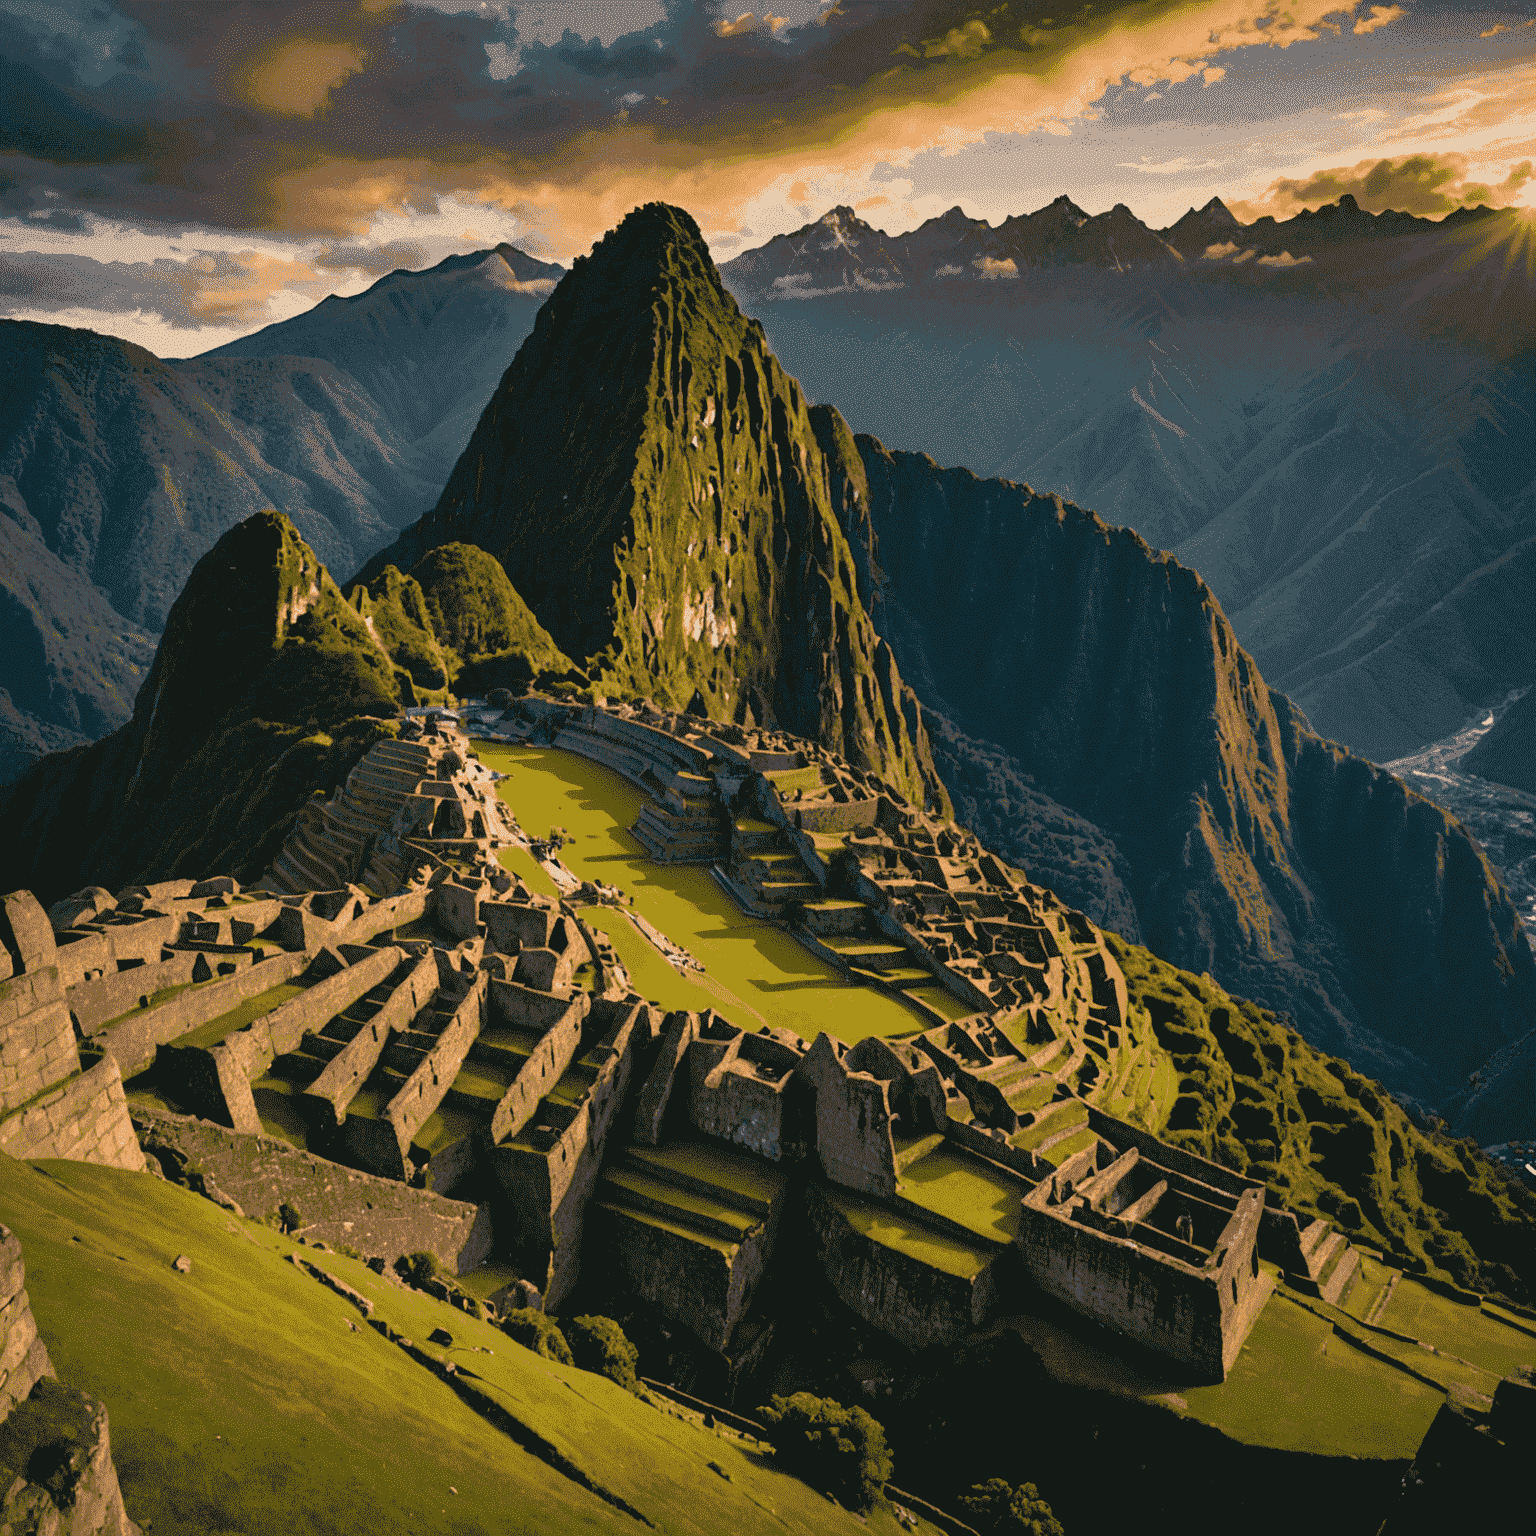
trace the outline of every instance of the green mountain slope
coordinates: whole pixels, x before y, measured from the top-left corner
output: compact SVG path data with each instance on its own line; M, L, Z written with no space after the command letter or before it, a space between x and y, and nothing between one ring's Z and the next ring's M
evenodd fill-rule
M337 781L373 742L393 731L404 674L378 635L401 635L412 627L404 616L371 631L285 516L267 511L231 529L197 565L170 614L167 629L129 723L98 743L48 756L0 793L0 813L14 830L0 856L0 887L29 887L46 903L82 886L227 872L250 876L267 865L306 798Z
M406 571L439 543L470 542L495 555L559 648L586 665L598 692L649 696L678 709L697 702L714 718L767 721L822 742L896 786L916 802L948 803L929 756L919 710L860 600L856 561L833 507L827 472L799 386L777 365L760 330L725 292L695 224L683 211L654 203L632 213L562 280L498 388L435 509L363 569L368 581L388 562Z
M392 1285L338 1254L313 1252L150 1175L59 1161L26 1164L0 1155L0 1209L22 1243L33 1312L62 1378L106 1402L125 1507L156 1536L206 1536L210 1532L283 1532L295 1536L639 1531L649 1527L684 1536L722 1532L899 1532L890 1511L876 1508L865 1522L776 1468L770 1455L728 1433L712 1433L637 1398L600 1376L551 1363L445 1304ZM361 1310L284 1258L295 1251L375 1302L372 1316L409 1341L425 1362L364 1320ZM439 1374L444 1361L458 1369L459 1391ZM447 1328L452 1344L428 1342L436 1328ZM183 1253L192 1261L185 1276L170 1266Z
M1105 934L1124 973L1132 1003L1148 1010L1160 1048L1172 1055L1181 1090L1161 1135L1168 1141L1264 1181L1279 1199L1300 1213L1331 1221L1357 1241L1379 1247L1423 1270L1466 1286L1528 1298L1536 1281L1536 1198L1503 1180L1471 1144L1419 1129L1396 1102L1342 1059L1319 1052L1265 1009L1230 996L1207 977L1180 971L1142 947Z

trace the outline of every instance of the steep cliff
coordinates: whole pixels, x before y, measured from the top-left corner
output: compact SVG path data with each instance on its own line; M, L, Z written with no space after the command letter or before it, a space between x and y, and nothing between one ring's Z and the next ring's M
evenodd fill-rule
M923 702L990 749L1040 797L1093 824L1111 845L1094 850L1133 900L1143 941L1160 956L1295 1018L1309 1040L1402 1091L1445 1104L1468 1073L1536 1023L1536 969L1523 928L1482 852L1459 824L1387 773L1318 737L1288 700L1267 687L1199 575L1090 513L1006 481L985 481L859 436L857 462L840 459L841 504L868 506L848 527L869 539L882 584L876 618ZM1020 796L1013 844L1000 850L1050 885L1054 853L1039 806ZM1089 915L1111 924L1115 912L1107 897Z
M285 516L266 511L233 528L199 561L169 616L166 633L128 723L100 742L47 756L0 793L0 820L8 830L0 860L0 889L30 888L46 903L90 883L115 888L133 881L228 872L249 877L266 867L305 799L341 777L368 746L393 729L405 670L339 589Z
M692 218L679 210L653 203L632 213L560 282L484 413L436 508L364 568L365 581L390 562L406 571L439 543L468 542L494 553L556 646L585 665L598 692L647 695L673 707L701 707L713 718L770 722L823 742L917 801L946 805L917 705L859 598L854 557L832 506L827 473L799 386L778 367L757 324L746 319L726 293Z

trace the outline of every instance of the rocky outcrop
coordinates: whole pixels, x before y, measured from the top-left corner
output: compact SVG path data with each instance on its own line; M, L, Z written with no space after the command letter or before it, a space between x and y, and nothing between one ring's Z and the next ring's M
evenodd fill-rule
M799 386L779 368L758 325L747 320L724 289L695 224L683 211L655 203L632 213L562 280L491 401L436 508L364 568L365 580L391 562L406 571L437 545L463 541L493 552L559 649L585 664L599 693L650 697L667 707L700 709L712 718L774 724L824 743L918 802L948 803L931 763L918 707L858 597L854 557L834 511L826 469Z
M1146 944L1167 959L1293 1016L1310 1039L1398 1089L1438 1102L1482 1060L1528 1032L1536 1018L1536 969L1524 931L1479 847L1456 822L1391 775L1317 736L1289 701L1267 687L1201 577L1088 512L1007 481L985 481L859 437L857 462L842 458L843 504L864 503L872 554L884 577L876 619L921 697L965 734L998 750L1035 791L1093 824L1112 847ZM1025 830L1010 851L1038 881L1051 882L1050 842ZM1112 886L1102 881L1103 899L1089 914L1108 923ZM1021 796L1017 806L1026 830L1037 807Z

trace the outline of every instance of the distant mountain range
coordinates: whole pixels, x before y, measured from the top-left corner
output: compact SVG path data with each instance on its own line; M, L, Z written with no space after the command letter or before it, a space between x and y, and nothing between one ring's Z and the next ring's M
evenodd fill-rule
M955 209L905 236L888 237L843 208L723 265L721 274L813 398L835 402L851 423L891 445L1063 496L1137 532L1201 571L1268 677L1301 705L1321 732L1383 762L1459 729L1475 711L1536 679L1536 627L1523 620L1536 586L1536 289L1519 211L1461 210L1438 223L1401 214L1367 214L1349 197L1316 212L1243 226L1216 198L1164 230L1150 230L1122 206L1092 218L1065 198L994 228Z
M310 312L198 358L170 363L119 339L57 326L0 320L0 352L8 363L0 384L0 782L41 752L97 739L127 721L169 610L197 560L230 528L264 507L284 511L327 563L349 572L435 500L487 399L561 270L503 246L443 262L426 273L393 273L356 298L330 298Z

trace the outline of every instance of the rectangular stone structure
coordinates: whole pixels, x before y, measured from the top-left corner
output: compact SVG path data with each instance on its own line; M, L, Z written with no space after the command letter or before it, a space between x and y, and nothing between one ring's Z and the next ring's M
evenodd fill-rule
M392 992L378 1013L368 1020L295 1101L320 1134L335 1130L345 1116L347 1105L377 1064L392 1032L403 1030L434 995L438 985L438 970L431 954L422 956Z
M202 1024L238 1007L240 1003L289 980L304 968L306 957L300 953L279 953L238 971L235 976L195 986L154 1008L131 1013L97 1029L86 1038L88 1047L112 1056L126 1079L154 1063L159 1047L170 1045Z

